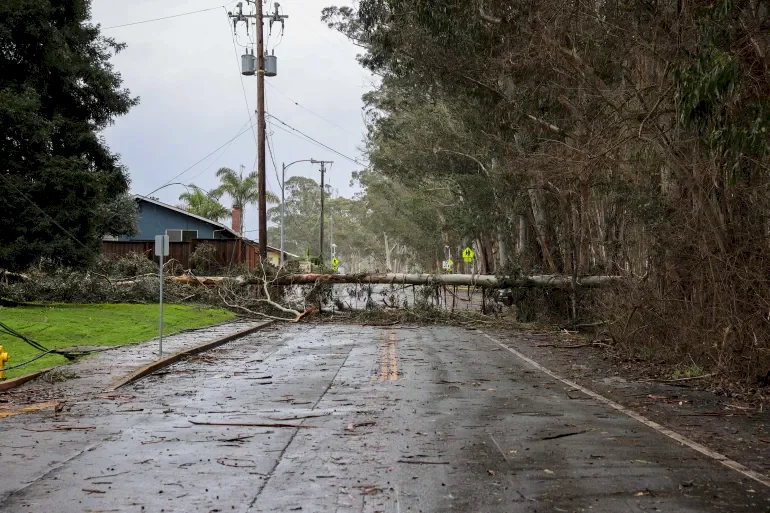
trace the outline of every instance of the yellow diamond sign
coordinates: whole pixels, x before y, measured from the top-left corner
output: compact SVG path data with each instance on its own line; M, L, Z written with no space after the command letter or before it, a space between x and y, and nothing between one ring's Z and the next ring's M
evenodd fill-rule
M467 247L463 250L462 254L463 260L467 263L469 263L473 261L475 254L473 250L469 247Z

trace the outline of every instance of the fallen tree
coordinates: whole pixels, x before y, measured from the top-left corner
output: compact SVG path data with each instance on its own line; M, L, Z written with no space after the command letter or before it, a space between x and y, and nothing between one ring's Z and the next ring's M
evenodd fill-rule
M297 274L281 275L274 279L273 283L279 285L295 285L325 283L336 283L357 284L361 283L382 284L431 285L470 286L485 288L522 287L536 287L560 289L572 289L574 277L565 275L537 275L517 277L499 277L494 275L456 274L434 275L426 274L381 273L379 274ZM178 276L170 279L188 284L196 283L214 285L227 280L243 285L260 283L264 281L258 277L198 277ZM574 286L582 288L593 288L607 286L622 280L622 276L585 276L574 278Z

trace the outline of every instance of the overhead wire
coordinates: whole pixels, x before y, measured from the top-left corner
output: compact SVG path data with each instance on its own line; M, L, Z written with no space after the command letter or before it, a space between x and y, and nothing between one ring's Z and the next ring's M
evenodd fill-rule
M233 46L234 53L239 80L243 94L245 105L249 119L251 119L251 115L252 116L247 97L241 74L240 64L236 46L235 35L231 35L231 39ZM255 144L258 142L257 135L253 128L252 124L252 130L254 137ZM228 33L229 31L229 17L227 14L226 9L225 12L228 22Z
M282 187L282 183L277 171L277 166L273 150L274 143L272 139L273 130L267 133L266 139L271 158L273 164L274 170L278 184ZM270 110L268 104L267 96L265 96L265 111L268 116Z
M355 136L356 134L334 122L304 106L279 89L275 86L268 82L266 82L269 86L285 97L293 103L298 107L306 111L328 123L343 131Z
M192 180L196 178L205 172L213 166L227 151L234 141L234 139L232 139L217 157L205 168L200 172L189 179ZM239 130L239 131L243 129L256 115L256 113L254 113Z
M221 8L225 8L228 4L235 3L231 1L227 3L204 9L172 15L156 18L123 24L106 27L102 27L101 30L107 30L148 23L176 18L215 10Z
M218 147L214 150L202 158L166 182L160 187L150 192L146 196L155 192L164 186L169 184L193 168L230 143L248 131L253 130L254 125L252 122L251 126L242 130L232 138Z
M270 118L285 126L294 132L295 132L311 142L324 148L356 164L363 166L366 165L359 161L342 153L319 141L313 138L301 131L295 128L273 115L269 115ZM277 125L272 125L275 127L291 133L281 127Z

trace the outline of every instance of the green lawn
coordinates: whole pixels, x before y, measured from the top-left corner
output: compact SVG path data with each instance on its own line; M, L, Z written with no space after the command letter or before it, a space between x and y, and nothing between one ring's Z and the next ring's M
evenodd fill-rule
M113 304L89 305L56 304L43 306L0 307L0 320L11 328L50 349L77 346L110 346L142 342L158 336L158 305ZM164 305L164 335L184 329L197 328L231 319L235 316L226 310L177 305ZM5 366L14 366L41 353L22 340L0 332L0 343L11 357ZM8 371L5 377L10 378L28 373L39 369L67 362L61 355L48 355L23 367Z

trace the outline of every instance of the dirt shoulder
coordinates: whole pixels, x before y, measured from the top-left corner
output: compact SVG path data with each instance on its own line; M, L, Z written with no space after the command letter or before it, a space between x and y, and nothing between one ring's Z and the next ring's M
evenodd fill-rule
M761 401L734 395L720 395L704 388L710 388L708 383L697 380L668 383L652 381L650 368L614 355L611 350L600 346L564 348L571 345L581 345L572 336L568 337L553 333L536 333L489 330L484 331L558 374L617 402L752 469L765 475L770 474L770 414Z

